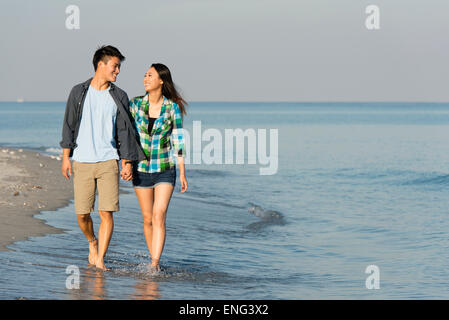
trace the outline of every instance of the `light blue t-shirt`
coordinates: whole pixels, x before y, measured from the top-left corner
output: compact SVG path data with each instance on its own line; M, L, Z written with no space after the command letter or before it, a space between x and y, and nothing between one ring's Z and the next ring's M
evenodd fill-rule
M86 94L79 131L76 142L77 146L74 150L72 160L80 162L94 163L96 162L119 159L115 138L115 125L117 113L117 107L109 91L110 87L105 90L97 90L90 85Z

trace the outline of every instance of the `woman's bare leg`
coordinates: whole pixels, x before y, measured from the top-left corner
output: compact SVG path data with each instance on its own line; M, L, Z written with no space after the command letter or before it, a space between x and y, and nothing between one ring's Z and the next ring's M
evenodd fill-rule
M165 225L166 219L166 214L168 207L174 188L171 184L163 183L155 186L154 197L154 201L152 213L153 213L152 220L153 228L152 251L152 266L159 269L159 261L164 247L165 241L166 229Z
M153 211L153 200L154 188L134 188L137 196L140 207L142 212L143 220L144 233L147 244L151 257L153 257L152 247L153 227L152 221Z

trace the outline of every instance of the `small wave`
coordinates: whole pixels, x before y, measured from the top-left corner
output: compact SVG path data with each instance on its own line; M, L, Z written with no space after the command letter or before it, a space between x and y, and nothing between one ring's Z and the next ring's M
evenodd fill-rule
M340 178L361 179L367 179L371 180L376 179L386 179L398 177L402 177L416 174L418 172L410 170L390 169L368 170L357 169L349 168L343 168L335 170L334 177ZM325 173L321 173L321 175L328 175Z
M62 155L62 148L47 148L46 147L45 152L48 153L56 155Z
M189 266L167 265L161 264L161 270L157 271L152 268L150 263L144 262L136 265L123 265L117 268L112 268L112 273L117 276L126 276L138 279L151 279L161 281L183 281L206 282L225 282L230 276L226 273L207 270L201 267Z
M269 225L285 225L286 223L285 219L283 214L277 211L273 210L266 210L262 207L253 203L249 203L250 207L248 208L248 212L261 219L259 221L248 225L248 228L254 230L258 230L263 228Z
M28 148L29 150L37 152L45 156L57 156L62 157L63 150L62 149L62 148L57 147L41 146L39 147L30 147Z
M432 177L427 177L415 179L401 183L404 185L420 185L449 186L449 175L436 175Z
M408 186L438 186L440 187L449 186L449 174L443 174L440 172L426 172L411 170L389 169L370 171L365 171L354 169L352 170L344 168L346 169L339 169L334 175L334 177L348 179L347 181L352 184L355 182L354 179L359 179L367 181L371 184L384 184Z
M231 175L232 174L228 171L219 170L215 170L195 169L189 169L189 176L197 177L202 176L211 177L209 176L218 177L223 177Z
M253 215L262 219L263 220L280 220L284 218L282 214L280 212L272 210L265 210L260 206L252 203L248 203L250 204L250 208L248 208L248 212L252 213Z
M173 195L174 198L180 198L192 201L194 201L215 205L219 205L225 207L235 208L240 209L245 209L246 207L236 204L228 203L223 199L219 198L215 195L209 195L206 199L204 193L200 192L193 191L189 191L189 194L180 196L176 194Z

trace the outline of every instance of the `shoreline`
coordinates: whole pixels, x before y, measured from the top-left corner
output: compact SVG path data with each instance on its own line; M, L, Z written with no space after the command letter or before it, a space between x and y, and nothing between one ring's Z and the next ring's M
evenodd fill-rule
M49 234L62 233L66 230L49 225L42 219L33 217L43 211L55 211L68 205L73 201L73 181L64 179L61 172L61 156L47 156L36 151L12 147L0 147L0 251L12 251L7 246L19 241L26 240L31 237L42 236ZM119 186L119 194L128 194L128 191Z
M11 251L7 246L17 241L21 241L32 237L55 233L63 233L63 229L53 227L45 223L45 221L33 216L43 211L53 211L68 205L73 198L73 182L65 180L60 171L61 161L42 154L38 152L24 149L0 147L0 251Z
M44 211L55 211L69 205L74 198L73 187L73 181L64 179L61 172L61 156L47 156L37 151L21 148L0 146L0 252L13 250L6 247L18 241L26 240L32 237L44 236L48 234L64 233L65 229L54 227L48 224L42 219L34 217ZM119 195L130 193L119 185Z

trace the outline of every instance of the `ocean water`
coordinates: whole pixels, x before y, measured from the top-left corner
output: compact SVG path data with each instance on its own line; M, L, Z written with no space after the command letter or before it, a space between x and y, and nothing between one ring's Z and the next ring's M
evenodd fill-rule
M255 165L248 162L249 154L245 152L243 164L193 163L193 142L189 148L192 162L185 167L190 190L181 195L179 179L167 213L167 238L161 262L164 271L158 274L148 271L149 255L144 238L141 213L130 183L122 182L122 189L130 192L121 196L121 211L115 214L115 229L105 263L113 270L106 273L87 267L87 242L76 224L73 203L56 211L38 214L49 224L64 229L63 233L32 238L12 244L9 252L0 252L0 299L15 299L21 297L30 299L449 299L449 277L446 269L449 264L449 104L418 103L236 103L190 103L184 126L194 140L194 121L201 121L201 133L212 128L221 133L224 147L225 129L250 129L257 133L266 128L266 140L278 146L276 174L262 176L259 169L268 166L259 157ZM14 103L0 102L0 146L34 149L47 155L58 154L64 103ZM80 272L80 289L67 289L68 266L75 266ZM365 272L369 265L378 266L379 289L367 289L367 279L373 275ZM278 141L269 140L268 129L277 129ZM99 214L93 214L94 225L98 228ZM203 151L209 142L203 138Z

